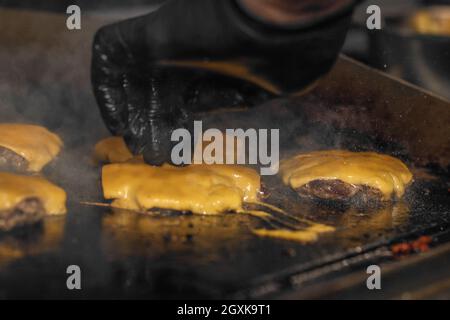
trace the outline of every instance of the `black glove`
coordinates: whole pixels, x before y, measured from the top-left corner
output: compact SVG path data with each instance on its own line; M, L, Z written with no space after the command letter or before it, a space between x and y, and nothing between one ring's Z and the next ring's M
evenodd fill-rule
M170 160L171 145L170 138L172 130L182 127L188 127L191 121L191 108L184 99L192 78L182 72L173 72L172 68L162 67L159 61L196 60L207 58L217 60L239 60L251 67L252 73L265 79L280 93L291 93L306 86L330 70L343 43L351 18L352 6L348 6L319 22L306 25L284 27L271 25L252 18L242 10L236 2L231 0L170 0L156 11L147 15L103 27L96 33L93 46L92 69L92 81L95 95L106 125L114 135L122 135L133 153L143 153L146 162L157 165Z

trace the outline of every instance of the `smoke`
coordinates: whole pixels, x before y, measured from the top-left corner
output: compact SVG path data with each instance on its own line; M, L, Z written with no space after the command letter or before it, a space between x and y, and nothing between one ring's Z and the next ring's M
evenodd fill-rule
M0 121L30 123L42 125L59 134L65 143L65 147L58 159L45 170L45 174L68 190L75 191L70 196L72 200L92 200L93 195L98 196L99 169L91 164L92 147L100 139L109 135L100 116L92 91L90 81L90 53L93 34L98 27L106 23L100 19L88 22L83 19L81 31L68 31L65 27L65 16L22 12L14 15L3 14L2 19L6 31L0 35L0 40L4 45L0 53ZM280 158L294 152L338 148L357 150L380 150L389 152L376 137L364 135L346 128L354 122L361 121L365 111L350 104L324 100L313 92L300 98L290 99L275 98L263 91L238 81L221 80L217 77L206 77L204 83L195 83L195 92L200 92L200 96L195 97L197 111L211 110L211 106L223 108L232 106L235 111L242 107L241 112L205 112L201 115L197 115L195 120L204 120L205 130L209 127L224 130L229 128L280 129Z
M109 136L103 124L90 87L90 48L93 29L82 31L77 34L62 29L66 27L64 23L56 30L51 23L47 25L43 24L47 19L51 22L64 22L64 16L11 11L4 10L1 19L6 31L0 35L0 40L3 44L0 53L0 122L28 123L42 125L61 136L65 145L63 150L56 161L48 165L44 172L51 180L65 188L78 191L68 197L75 201L90 191L97 189L96 180L98 176L96 169L89 162L94 143L102 137Z

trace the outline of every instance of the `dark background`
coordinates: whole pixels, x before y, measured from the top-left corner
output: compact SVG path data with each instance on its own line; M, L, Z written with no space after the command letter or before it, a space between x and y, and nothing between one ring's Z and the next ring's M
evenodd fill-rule
M348 55L364 63L430 90L450 100L450 37L443 37L437 39L412 35L405 36L398 32L398 28L388 21L394 17L406 18L414 13L417 8L433 5L450 5L450 0L369 0L359 6L355 13L353 26L347 37L343 52ZM0 6L14 8L50 11L64 14L69 5L75 4L81 7L83 14L92 15L104 15L118 20L146 13L166 0L130 0L126 1L108 0L91 1L87 0L43 0L39 1L31 0L0 0ZM366 9L371 4L379 5L382 10L383 26L382 31L371 32L364 26L367 18ZM428 50L432 53L423 53Z

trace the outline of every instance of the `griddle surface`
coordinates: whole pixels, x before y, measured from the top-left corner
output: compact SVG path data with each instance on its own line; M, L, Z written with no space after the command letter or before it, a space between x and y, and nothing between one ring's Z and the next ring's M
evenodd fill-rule
M450 221L450 207L448 195L448 168L430 171L439 178L434 180L418 178L402 202L385 208L366 211L325 206L302 201L275 177L263 179L271 194L267 201L286 209L289 213L337 226L337 232L321 236L318 242L306 245L287 241L257 237L250 232L252 228L261 226L261 221L237 213L218 216L203 216L174 213L155 213L144 215L123 211L112 212L108 209L81 205L80 201L101 201L98 168L90 163L93 144L108 134L101 122L89 84L89 53L93 30L105 22L85 19L83 30L77 33L64 32L55 35L54 30L65 23L65 16L8 11L0 12L0 19L8 24L11 34L4 34L0 38L5 47L0 54L2 65L0 96L2 100L1 121L30 122L44 125L60 134L65 142L65 149L58 159L44 170L44 175L67 190L69 197L69 211L66 217L48 217L42 225L0 235L0 298L170 298L271 297L285 289L283 280L286 275L303 273L417 234L447 230ZM238 115L220 114L209 117L208 125L225 127L282 128L281 145L282 157L294 152L337 147L355 150L372 150L392 154L412 165L412 160L402 144L394 139L385 139L350 128L318 122L307 116L321 98L310 95L298 100L275 100ZM66 268L73 264L80 265L82 273L82 290L69 291L66 287ZM248 103L259 102L258 92ZM381 124L390 120L380 119Z

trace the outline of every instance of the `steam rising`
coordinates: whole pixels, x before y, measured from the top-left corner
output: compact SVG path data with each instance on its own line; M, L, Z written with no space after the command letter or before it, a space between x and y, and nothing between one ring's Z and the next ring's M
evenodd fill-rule
M89 163L93 144L100 138L109 135L103 124L90 88L89 61L90 41L80 42L65 41L72 37L80 40L80 35L67 33L58 39L50 39L55 33L43 34L50 31L43 26L38 25L39 19L33 24L30 19L27 26L27 13L23 13L24 20L20 22L7 21L7 31L0 36L3 45L0 54L1 67L0 72L0 122L32 123L42 125L61 136L65 145L63 150L56 161L48 165L44 172L47 177L68 190L77 190L68 196L73 200L83 198L98 187L96 181L97 171Z
M64 29L63 17L55 16L55 20L62 23L61 31L43 24L46 18L28 19L32 14L24 13L22 22L8 21L7 32L0 34L0 40L6 44L0 52L1 67L0 72L0 122L18 122L40 124L59 134L64 141L65 146L58 160L46 168L45 173L49 178L68 190L73 190L69 195L73 201L90 200L99 196L99 169L91 164L91 155L94 144L100 139L109 135L100 116L90 85L90 51L93 32L103 23L99 20L94 26L84 23L81 31L69 31ZM217 81L218 85L211 89L211 78L207 78L204 84L196 83L196 91L201 93L195 100L209 106L217 105L231 97L236 97L227 103L235 112L204 113L196 116L194 120L203 120L206 128L217 128L223 130L229 128L280 129L280 158L292 152L306 151L329 148L343 148L355 150L380 150L390 153L396 148L389 150L375 137L363 136L359 133L346 130L347 124L362 116L353 117L351 112L337 112L339 105L330 112L329 105L313 93L303 97L294 99L275 99L262 90L253 88L249 90L248 84L244 85L239 81ZM347 110L355 110L349 103L340 106ZM328 117L327 121L318 122L323 113ZM222 91L220 83L228 85ZM273 98L266 102L261 102L269 98Z

